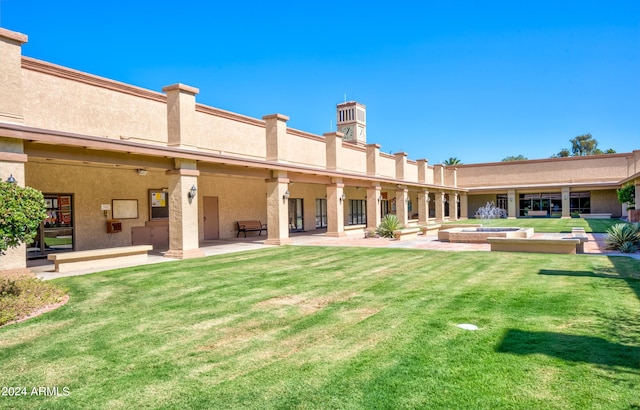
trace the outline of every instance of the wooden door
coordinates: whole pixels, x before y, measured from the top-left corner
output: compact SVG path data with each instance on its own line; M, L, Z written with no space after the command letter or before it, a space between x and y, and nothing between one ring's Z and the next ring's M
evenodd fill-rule
M206 197L206 195L203 199L204 229L204 239L207 240L219 239L219 218L218 197Z

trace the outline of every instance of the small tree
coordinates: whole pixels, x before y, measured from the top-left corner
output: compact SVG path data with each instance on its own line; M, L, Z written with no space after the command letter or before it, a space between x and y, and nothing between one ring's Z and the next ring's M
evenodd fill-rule
M617 190L616 190L618 198L618 200L622 203L635 204L635 187L633 184L629 184Z
M502 162L519 161L527 160L529 159L521 154L520 154L516 156L508 156L502 159Z
M443 161L443 164L446 165L450 166L453 165L457 165L462 164L461 160L456 157L451 157Z
M36 235L41 222L46 218L46 210L43 196L41 192L29 187L21 187L14 183L4 182L0 182L0 254L4 254L7 249L15 247L22 243L30 243Z
M598 143L596 139L594 139L590 133L578 136L570 140L572 146L571 151L573 156L584 156L595 155L598 151L597 147Z

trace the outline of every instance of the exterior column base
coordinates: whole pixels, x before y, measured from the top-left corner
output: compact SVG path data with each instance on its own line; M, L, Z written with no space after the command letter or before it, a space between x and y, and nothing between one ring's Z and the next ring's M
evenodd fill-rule
M345 237L347 236L346 232L327 232L326 231L325 236L330 237Z
M182 250L168 250L163 256L167 258L182 259L187 259L203 257L205 256L204 252L200 249Z
M561 216L561 219L572 219L571 216Z
M278 246L283 245L288 245L292 243L292 240L289 238L273 238L271 239L266 239L264 242L265 245L274 245Z
M508 219L517 219L517 217L510 216L508 217L506 218Z

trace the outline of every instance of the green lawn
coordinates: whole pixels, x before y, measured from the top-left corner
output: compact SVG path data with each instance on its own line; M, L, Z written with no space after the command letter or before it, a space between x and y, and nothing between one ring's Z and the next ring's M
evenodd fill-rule
M0 328L0 386L33 386L68 387L68 397L0 397L0 408L92 409L175 408L314 408L571 409L582 408L640 409L640 261L624 257L473 252L447 252L387 249L282 246L262 250L132 268L56 280L70 290L71 302L58 310L20 324ZM479 325L480 331L466 331L455 326L464 322Z
M618 219L591 219L569 218L565 219L557 218L520 218L516 219L471 219L460 221L450 222L455 224L476 223L486 226L511 227L533 227L536 232L543 232L547 233L558 232L571 232L572 227L583 227L587 233L605 233L609 227L616 224L626 222Z

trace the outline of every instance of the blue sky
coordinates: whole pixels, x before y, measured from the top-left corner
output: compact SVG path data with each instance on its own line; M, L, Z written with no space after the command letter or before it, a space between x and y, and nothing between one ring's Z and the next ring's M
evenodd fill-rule
M29 42L22 48L25 55L157 91L178 81L199 88L198 102L257 118L277 112L290 116L289 127L319 134L335 130L335 105L347 98L367 105L367 143L380 143L384 152L407 151L411 159L427 158L433 164L455 156L465 163L499 161L506 156L522 154L530 159L546 158L570 146L569 139L590 132L602 148L625 152L640 148L640 1L403 1L233 2L187 0L143 2L114 0L106 2L82 1L0 0L0 26L29 35Z

